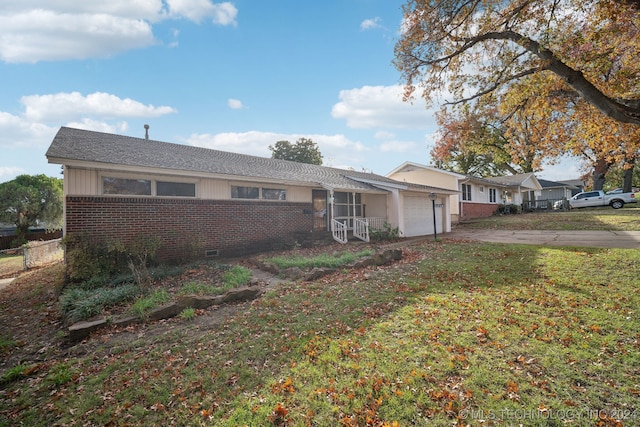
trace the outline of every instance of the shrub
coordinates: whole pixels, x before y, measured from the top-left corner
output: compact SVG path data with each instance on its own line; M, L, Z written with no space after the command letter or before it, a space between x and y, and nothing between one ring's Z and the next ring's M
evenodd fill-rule
M150 281L149 266L155 262L155 257L161 243L159 237L153 236L140 235L128 244L118 241L104 241L98 240L84 233L67 235L63 240L66 251L67 277L73 282L87 281L96 277L111 277L125 272L129 270L138 284L143 287Z
M521 212L521 210L520 206L513 204L500 204L499 206L498 204L498 209L496 210L496 214L502 215L507 214L517 214Z
M389 223L385 221L382 229L371 229L370 236L371 240L378 241L392 241L398 239L399 235L399 228L397 227L393 228Z

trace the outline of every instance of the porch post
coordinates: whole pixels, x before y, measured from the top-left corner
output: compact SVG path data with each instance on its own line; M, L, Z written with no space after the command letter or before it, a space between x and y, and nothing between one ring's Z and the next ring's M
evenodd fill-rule
M352 202L353 208L352 223L352 227L355 229L356 208L356 193L354 192L352 192Z
M334 192L332 188L330 191L329 189L329 199L330 211L330 215L329 222L330 220L329 226L330 230L333 230L332 222L335 217L334 206Z

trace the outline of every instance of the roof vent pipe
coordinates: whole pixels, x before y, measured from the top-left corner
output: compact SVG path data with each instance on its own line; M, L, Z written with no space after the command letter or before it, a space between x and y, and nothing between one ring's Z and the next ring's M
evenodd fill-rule
M147 124L144 125L145 131L145 139L148 140L149 140L149 127L151 127Z

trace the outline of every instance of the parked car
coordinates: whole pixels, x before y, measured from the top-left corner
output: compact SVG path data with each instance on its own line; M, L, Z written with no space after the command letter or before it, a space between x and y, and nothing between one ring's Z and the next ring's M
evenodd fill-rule
M605 194L602 190L592 191L582 192L575 195L568 201L571 208L606 206L608 205L615 209L618 209L623 207L625 203L637 203L634 192L626 193Z
M606 192L607 195L620 194L624 193L622 188L616 188L616 189ZM632 193L636 193L640 191L638 188L634 187L632 189Z

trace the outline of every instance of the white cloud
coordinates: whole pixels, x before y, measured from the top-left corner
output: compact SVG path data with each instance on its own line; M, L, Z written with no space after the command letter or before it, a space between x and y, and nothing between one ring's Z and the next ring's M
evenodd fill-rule
M88 130L100 132L111 133L119 134L124 133L129 129L128 122L122 122L115 124L110 124L104 121L96 120L86 118L79 121L68 122L65 126L69 127Z
M383 139L387 140L390 139L395 138L395 134L391 132L383 130L379 131L377 131L374 136L377 139Z
M209 0L169 0L165 3L161 0L112 0L105 2L66 0L23 0L0 5L0 60L11 63L30 62L107 57L129 50L147 47L158 43L153 34L153 23L168 19L179 19L186 18L196 23L206 18L211 18L212 22L219 25L237 25L236 19L238 11L232 3L213 3ZM169 45L173 47L177 46L177 41L172 41Z
M186 142L191 145L218 150L265 157L271 157L271 151L267 148L274 145L277 141L286 140L295 143L300 137L309 138L316 143L323 157L323 165L346 168L353 167L357 169L358 165L365 162L364 156L369 150L362 142L353 141L343 135L303 134L287 134L268 132L250 131L241 133L197 134L191 135Z
M155 43L150 25L145 21L102 14L89 15L71 14L64 14L43 10L35 10L8 16L0 16L0 59L6 62L34 62L46 60L82 59L92 57L107 57L122 51L149 46Z
M8 167L0 166L0 183L12 180L13 179L17 176L26 173L25 170L19 167Z
M21 102L25 108L25 118L35 122L48 122L76 120L96 116L102 118L135 117L156 117L177 112L173 108L166 106L160 106L146 105L129 98L122 99L112 94L97 92L85 96L78 92L44 95L34 95L21 97Z
M379 28L381 27L381 23L382 21L380 17L374 17L376 18L369 19L365 19L360 25L360 29L364 31L364 30L368 30L372 29Z
M398 153L402 153L410 151L416 148L417 144L411 141L388 141L380 144L380 151L384 153L393 152Z
M234 109L240 109L244 108L242 101L235 99L230 98L227 102L229 108Z
M50 142L58 128L47 126L41 123L33 122L22 117L17 116L4 112L0 112L0 146L3 150L13 148L19 148L38 147Z
M237 25L236 19L238 11L236 7L231 3L227 2L215 4L208 0L166 0L169 7L169 11L171 15L183 16L195 22L199 22L205 18L211 18L214 23L220 25Z
M424 129L436 126L433 109L427 110L422 102L402 102L403 87L399 85L392 86L365 86L361 88L340 91L339 97L341 101L332 107L332 116L337 119L346 119L348 127L363 129L398 128L407 129Z

